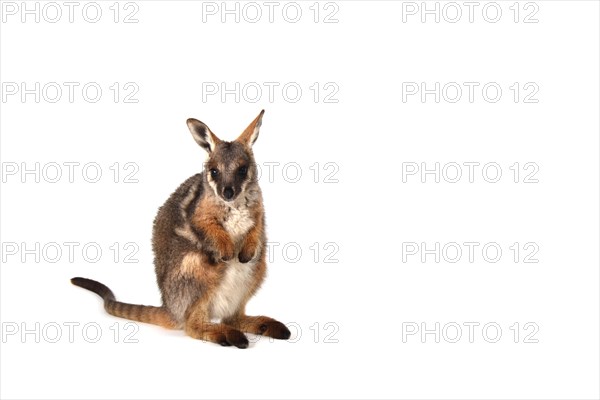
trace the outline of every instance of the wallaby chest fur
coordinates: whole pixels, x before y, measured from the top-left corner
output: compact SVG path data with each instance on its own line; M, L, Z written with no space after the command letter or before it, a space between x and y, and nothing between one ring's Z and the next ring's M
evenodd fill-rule
M233 315L254 285L255 281L255 269L257 261L252 260L244 264L235 259L225 262L224 273L220 282L215 292L214 297L210 307L211 313L211 319L220 319L227 318ZM237 244L255 223L247 205L243 204L236 208L231 207L227 209L223 225L232 238Z

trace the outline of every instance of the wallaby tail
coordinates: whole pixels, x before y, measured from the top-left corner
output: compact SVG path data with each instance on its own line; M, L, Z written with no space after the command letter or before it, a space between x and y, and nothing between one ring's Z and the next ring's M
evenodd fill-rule
M91 291L99 295L104 301L104 308L111 315L140 322L149 323L162 326L173 330L177 324L170 315L166 308L150 306L130 304L116 301L114 294L108 287L101 283L93 280L79 277L71 278L71 283L75 285Z

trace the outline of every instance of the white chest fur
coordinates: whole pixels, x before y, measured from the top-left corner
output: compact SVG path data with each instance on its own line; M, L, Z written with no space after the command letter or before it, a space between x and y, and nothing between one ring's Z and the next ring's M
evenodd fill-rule
M254 260L247 263L240 263L237 257L227 262L225 271L221 281L215 293L211 308L211 319L220 319L230 317L238 310L241 303L247 295L253 283L256 261ZM251 229L255 222L252 218L250 211L246 206L241 205L237 207L229 207L223 225L225 229L229 234L234 243L239 243L240 239Z
M249 229L255 224L251 217L251 214L248 208L244 206L237 208L229 207L226 219L223 224L226 230L231 236L234 241L236 241L249 231Z
M211 307L211 319L220 319L232 316L238 309L242 301L248 293L253 282L253 278L256 261L252 261L248 263L240 263L236 258L227 262L227 266L223 278L216 291Z

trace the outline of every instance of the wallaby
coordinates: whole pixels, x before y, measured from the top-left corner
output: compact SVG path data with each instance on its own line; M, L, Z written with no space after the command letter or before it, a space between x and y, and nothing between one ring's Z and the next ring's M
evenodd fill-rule
M158 211L153 227L153 248L157 281L162 297L162 307L127 304L117 301L111 290L101 283L84 278L72 278L73 284L94 292L103 298L105 310L112 315L137 321L156 324L170 329L183 329L191 337L228 346L247 348L249 343L243 332L289 340L290 332L282 322L263 316L246 316L245 305L259 288L266 275L266 242L264 209L252 147L258 137L264 111L263 109L237 139L231 142L220 140L204 123L192 118L186 121L194 140L208 153L203 172L190 177L175 191Z

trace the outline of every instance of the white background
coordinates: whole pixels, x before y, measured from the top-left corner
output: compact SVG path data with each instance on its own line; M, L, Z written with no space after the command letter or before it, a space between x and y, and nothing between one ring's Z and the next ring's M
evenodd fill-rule
M520 3L517 24L512 1L496 3L503 12L498 23L486 22L480 2L469 23L468 8L459 2L463 17L456 24L450 7L436 24L434 15L408 15L412 5L389 1L321 3L316 24L313 2L298 2L303 14L296 24L283 19L281 2L269 23L267 6L259 2L263 19L251 24L254 14L225 16L203 14L202 2L136 1L133 6L120 3L117 24L112 2L99 2L103 14L96 24L83 19L81 1L70 24L67 7L58 2L64 16L55 24L29 14L21 23L21 2L15 15L2 1L0 78L3 84L1 122L3 264L1 268L1 397L8 398L287 398L291 397L402 398L599 398L598 119L599 5L593 1ZM179 333L140 323L129 344L124 336L135 328L104 313L99 298L68 283L72 276L85 276L106 283L122 301L158 305L161 301L155 282L150 244L152 221L158 207L184 179L201 170L204 154L188 133L184 120L192 116L206 122L219 137L233 140L263 107L267 110L255 152L258 163L280 162L271 181L262 175L269 240L278 243L264 287L249 304L248 313L273 316L293 326L293 343L262 340L243 351L192 340ZM473 263L466 252L453 264L443 255L437 264L433 255L403 255L403 242L443 247L447 243L479 242ZM429 167L480 162L471 184L465 166L459 183L402 175L411 162ZM434 95L403 97L403 82L425 82L428 89L454 82L464 89L460 100L452 104L453 91L435 103ZM206 82L263 85L263 98L206 96ZM72 103L65 85L62 99L53 104L54 92L26 95L6 93L19 85L78 82ZM480 171L485 163L498 163L503 173L498 183L488 183ZM101 166L103 177L96 183L85 182L81 166L94 162ZM96 104L83 99L80 88L93 81L104 90ZM499 262L487 262L480 251L485 243L497 243L503 251ZM498 102L485 101L480 88L492 81L503 89ZM80 162L71 184L66 166L55 184L53 163ZM81 247L96 242L103 252L98 263L84 260ZM281 88L292 81L304 90L297 103L283 97ZM439 322L441 337L402 334L421 324L432 331ZM303 175L297 183L289 182L295 174L282 175L283 165L297 162ZM536 164L538 183L524 183L524 163ZM138 245L137 263L123 263L129 241ZM137 164L136 183L124 183L127 162ZM124 103L127 82L137 85L136 103ZM337 86L336 103L324 103L327 83ZM325 182L325 163L336 163L335 182ZM524 103L528 81L536 85L535 103ZM538 248L534 263L524 263L529 241ZM503 330L496 343L494 328L485 336L481 328L490 322ZM33 169L40 162L40 177L20 174L22 165ZM299 257L281 252L287 242L302 249ZM53 263L52 242L62 246L63 256ZM471 103L464 82L478 82ZM264 82L279 83L271 102ZM117 81L121 89L117 104L109 87ZM522 171L516 184L511 166L517 161ZM65 242L79 243L71 260ZM134 11L138 23L123 23L124 16ZM453 344L455 323L462 327L462 337ZM321 89L316 103L310 87L317 81ZM116 183L110 166L117 162L121 171ZM477 323L471 344L466 324ZM517 81L521 90L516 103L511 86ZM324 17L333 11L338 23L324 23ZM520 245L517 263L509 246ZM536 24L522 21L535 10ZM22 248L34 249L39 242L38 254L25 254ZM68 323L78 323L70 341ZM334 264L324 258L337 248ZM94 344L95 328L101 328L101 336ZM58 324L62 335L52 344ZM115 263L114 242L121 248ZM316 161L321 172L314 183ZM46 8L50 20L56 11Z

